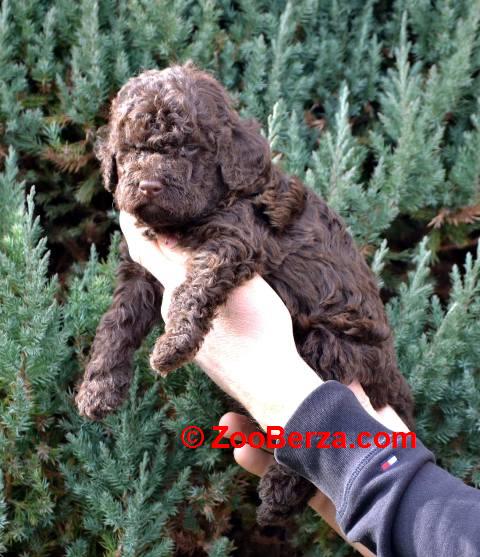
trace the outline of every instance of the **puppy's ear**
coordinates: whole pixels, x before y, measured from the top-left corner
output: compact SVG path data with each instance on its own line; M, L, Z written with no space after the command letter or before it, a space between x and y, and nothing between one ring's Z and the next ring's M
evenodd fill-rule
M248 195L262 192L269 179L271 167L271 157L269 143L261 134L259 124L255 119L243 120L237 117L233 121L229 121L223 128L217 139L219 164L224 182L232 191Z
M255 204L257 208L261 210L269 222L271 227L278 230L282 230L288 226L296 216L302 212L305 206L307 192L305 187L298 177L285 175L276 168L272 173L272 178L262 194L255 199Z
M192 59L188 59L183 63L182 67L186 70L191 70L198 71L198 68Z
M95 155L101 164L101 170L105 188L110 192L113 193L116 187L118 179L115 155L109 144L108 138L109 136L109 130L108 126L103 126L97 131L97 135L94 150Z

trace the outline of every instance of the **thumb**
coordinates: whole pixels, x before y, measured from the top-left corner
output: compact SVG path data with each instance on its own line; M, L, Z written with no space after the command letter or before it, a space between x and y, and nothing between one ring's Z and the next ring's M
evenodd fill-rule
M159 235L153 240L146 237L146 228L140 225L134 216L122 211L120 214L120 226L128 245L130 256L133 260L145 268L163 285L165 289L173 289L185 280L188 258L188 254L176 246L176 240L170 236L165 236Z

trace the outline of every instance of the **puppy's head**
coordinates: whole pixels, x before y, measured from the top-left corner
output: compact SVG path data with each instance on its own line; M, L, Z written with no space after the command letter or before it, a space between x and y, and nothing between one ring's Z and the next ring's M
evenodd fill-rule
M253 120L242 120L232 106L232 102L223 87L210 75L188 63L182 66L174 66L161 71L149 70L129 80L121 89L112 104L109 126L100 134L96 152L101 162L102 172L106 188L113 192L117 207L135 215L146 224L156 228L181 226L190 224L214 211L219 204L234 196L251 196L262 191L270 176L270 152L268 143L260 133L260 126Z

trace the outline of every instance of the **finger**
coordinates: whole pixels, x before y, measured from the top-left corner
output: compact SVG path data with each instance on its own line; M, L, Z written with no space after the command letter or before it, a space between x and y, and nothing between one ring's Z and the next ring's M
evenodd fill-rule
M264 475L269 467L275 462L273 455L270 454L260 449L256 449L248 445L244 445L243 447L234 449L233 453L236 461L242 468L251 473L260 477Z
M159 249L154 242L145 237L146 228L139 225L135 217L121 210L119 218L120 226L128 245L130 255L133 260L148 268L148 263L158 257L163 257L163 254L159 253Z
M137 254L131 253L135 251L132 249L137 241L143 242L143 230L138 224L136 218L132 215L122 210L119 215L119 223L123 234L129 245L129 250L132 258Z
M175 240L170 236L158 236L155 242L146 238L144 233L146 229L139 225L135 217L121 210L120 215L120 225L128 245L130 255L132 259L144 267L157 278L165 288L174 288L181 283L185 279L186 271L186 263L188 259L188 254L175 247Z
M119 217L120 226L127 239L137 242L143 245L158 248L164 257L171 262L184 265L188 258L188 254L177 247L178 243L178 236L171 234L157 234L155 240L148 239L144 234L147 228L141 225L134 216L122 210Z
M120 227L124 233L129 231L135 227L137 223L137 219L132 215L129 213L125 211L120 211L119 218Z
M169 313L169 309L173 293L173 290L170 288L165 288L162 298L161 305L161 315L166 325L167 324L168 324L169 319L168 318Z
M260 429L248 416L233 412L229 412L222 417L219 422L220 425L229 427L225 435L229 439L233 433L239 431L245 434L247 438L252 433L259 432ZM272 454L272 450L266 448L262 448L263 451Z
M369 398L365 392L363 388L357 380L355 380L347 386L353 393L364 409L367 412L374 418L378 419L377 414L372 405Z
M377 411L379 421L393 431L398 432L408 432L410 431L408 427L390 405L388 405L381 409Z
M266 471L275 461L273 455L259 448L254 448L248 444L242 447L234 449L233 453L236 461L239 465L247 471L258 476L262 476ZM228 430L224 436L229 437L235 432L241 431L248 437L249 434L259 430L248 417L234 412L230 412L221 417L219 424L223 426L227 426Z
M409 430L405 423L401 419L392 407L388 405L378 411L373 408L369 398L358 381L354 381L347 386L355 395L364 409L374 418L393 431L400 432L408 432Z
M228 430L224 436L229 437L233 432L240 431L244 433L247 436L255 431L258 431L258 427L256 427L248 417L235 412L229 412L220 418L219 425L228 427Z
M164 257L173 264L174 264L180 267L186 267L188 261L191 255L186 250L182 249L178 246L179 239L176 236L159 234L161 235L157 235L156 242Z

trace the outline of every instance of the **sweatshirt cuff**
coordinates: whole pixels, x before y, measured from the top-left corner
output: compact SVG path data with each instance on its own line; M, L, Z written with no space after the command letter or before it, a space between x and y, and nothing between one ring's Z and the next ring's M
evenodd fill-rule
M356 514L360 507L363 512L379 512L378 506L368 497L376 497L393 482L397 496L403 491L416 471L428 461L434 461L434 457L413 434L397 438L398 447L394 448L391 443L384 448L379 448L374 442L375 435L379 433L378 439L382 444L393 439L392 432L366 412L349 388L335 381L327 381L310 393L297 409L285 426L285 440L293 431L302 434L302 441L298 442L300 435L295 436L295 448L286 443L284 447L275 449L274 454L277 461L307 479L332 500L337 510L337 519L344 532L355 534ZM365 541L365 532L361 532L359 541Z

